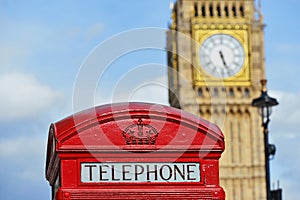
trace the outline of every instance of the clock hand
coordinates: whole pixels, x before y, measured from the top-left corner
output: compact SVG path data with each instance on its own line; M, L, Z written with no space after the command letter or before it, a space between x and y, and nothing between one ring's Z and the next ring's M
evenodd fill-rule
M220 56L222 60L223 64L225 67L225 68L229 68L228 67L225 61L222 51L219 51Z

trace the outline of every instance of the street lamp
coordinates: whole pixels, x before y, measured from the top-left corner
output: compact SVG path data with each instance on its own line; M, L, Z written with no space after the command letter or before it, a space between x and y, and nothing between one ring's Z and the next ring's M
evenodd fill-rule
M270 169L269 164L270 156L274 156L276 150L275 145L271 144L270 145L268 139L269 141L268 134L269 136L268 125L270 121L270 119L269 118L272 112L272 107L277 105L279 104L277 100L276 99L271 97L267 94L267 90L266 86L267 80L263 79L265 80L261 80L262 87L261 96L257 98L252 100L252 106L257 107L262 119L262 124L264 136L265 157L265 164L266 178L266 182L267 200L271 200L270 181Z

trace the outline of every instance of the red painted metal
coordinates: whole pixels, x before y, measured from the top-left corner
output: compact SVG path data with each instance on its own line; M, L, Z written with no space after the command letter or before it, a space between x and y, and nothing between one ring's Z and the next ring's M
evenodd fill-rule
M219 184L219 159L224 149L224 136L217 126L191 114L185 112L181 110L162 105L143 103L122 103L100 106L77 113L51 125L48 138L46 166L46 177L52 187L52 195L55 200L84 199L88 200L99 199L191 199L214 200L225 200L225 192ZM199 181L185 182L133 182L129 181L125 182L84 182L81 178L81 171L82 163L199 163L200 167Z

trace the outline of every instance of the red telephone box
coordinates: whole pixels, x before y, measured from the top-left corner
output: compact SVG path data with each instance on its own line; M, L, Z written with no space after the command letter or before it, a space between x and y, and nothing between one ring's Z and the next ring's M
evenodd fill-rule
M82 111L51 125L48 138L46 166L46 177L52 187L52 199L61 200L70 200L117 199L191 199L214 200L225 200L225 192L219 184L219 159L224 149L224 136L217 126L181 110L162 105L143 103L122 103L101 106Z

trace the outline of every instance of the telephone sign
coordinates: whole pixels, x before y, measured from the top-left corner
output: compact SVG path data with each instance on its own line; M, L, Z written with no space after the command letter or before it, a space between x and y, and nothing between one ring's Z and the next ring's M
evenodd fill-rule
M129 163L81 163L81 180L83 183L92 182L96 183L103 182L200 182L200 163L133 163L127 162Z
M219 184L219 160L224 149L224 136L217 126L196 116L177 109L161 105L145 103L121 103L100 106L82 111L51 125L48 138L46 165L46 177L52 187L52 200L72 200L121 199L192 199L225 200L225 192Z

